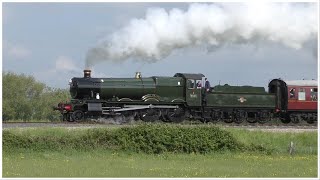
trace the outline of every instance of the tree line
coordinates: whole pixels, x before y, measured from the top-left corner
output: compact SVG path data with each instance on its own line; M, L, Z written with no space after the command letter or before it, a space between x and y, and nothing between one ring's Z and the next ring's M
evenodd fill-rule
M60 102L64 102L70 100L70 95L68 89L64 89L54 88L49 87L45 84L38 81L32 76L28 76L24 74L18 74L11 72L2 72L2 79L3 80L2 87L2 117L3 121L8 121L21 120L25 121L36 120L47 120L52 121L59 120L61 117L60 112L54 111L52 107L56 105Z

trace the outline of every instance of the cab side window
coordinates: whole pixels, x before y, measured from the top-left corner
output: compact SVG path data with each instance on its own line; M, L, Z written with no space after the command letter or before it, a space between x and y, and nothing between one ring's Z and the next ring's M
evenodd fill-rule
M311 88L310 91L310 97L311 101L317 101L317 88Z
M197 89L201 89L202 85L201 80L196 80L196 85Z
M195 87L195 80L193 79L188 79L187 82L188 89L194 89Z

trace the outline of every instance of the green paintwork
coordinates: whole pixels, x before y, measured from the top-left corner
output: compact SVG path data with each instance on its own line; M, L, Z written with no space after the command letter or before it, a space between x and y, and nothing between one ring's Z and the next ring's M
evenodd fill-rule
M103 82L101 82L101 86L100 93L101 98L106 99L112 98L114 96L120 98L141 99L141 97L147 94L154 94L156 90L155 84L153 79L151 78L143 78L139 79L131 78L103 78Z
M232 86L225 84L227 85L218 85L213 87L214 92L218 92L231 93L257 93L261 94L262 93L266 93L264 87L260 87L246 86Z
M101 100L113 101L134 102L157 103L166 104L186 102L186 105L191 106L202 106L202 97L204 89L200 89L195 86L197 80L201 80L203 76L202 74L185 74L181 73L174 77L165 77L155 76L147 78L91 78L87 79L83 78L77 78L78 82L78 89L72 90L71 91L88 96L92 95L91 99L95 99L96 93L99 93ZM219 85L212 88L212 92L206 93L206 106L217 107L242 107L246 108L255 107L260 107L273 108L275 104L275 99L274 95L266 93L263 87Z
M238 108L236 107L243 108L274 108L275 104L275 97L273 94L269 94L265 91L264 87L242 86L219 85L216 85L208 95L207 93L207 106L218 107L222 107L226 108L233 107Z
M159 95L161 101L170 102L180 102L184 101L184 93L183 95L185 83L182 77L153 77L155 81L156 87L156 89L155 94Z
M201 92L201 87L199 90L196 86L196 81L193 79L187 79L186 82L187 86L186 87L186 101L189 107L190 106L200 106L202 105ZM193 81L195 82L192 82Z
M178 73L171 77L154 76L146 78L76 78L78 77L72 78L70 85L70 92L73 99L96 99L98 92L101 100L109 101L109 103L121 101L128 103L134 102L145 103L153 102L152 104L158 103L165 104L176 104L185 103L190 106L202 106L201 97L201 89L186 87L186 79L200 80L204 75L202 74Z
M220 107L237 107L246 108L255 107L264 108L274 108L275 104L275 96L270 94L259 94L239 93L227 93L217 92L214 92L207 94L207 106Z
M199 90L196 86L196 81L199 80L200 82L204 75L200 73L195 74L193 73L177 73L173 76L175 77L179 77L183 78L183 81L185 81L185 86L184 95L186 103L189 106L202 106L201 87Z
M138 78L92 78L87 80L80 83L78 91L84 94L90 94L90 89L93 90L94 98L97 92L99 94L101 99L111 100L116 101L140 101L167 102L185 102L184 91L185 83L183 78L179 77L161 77L153 76L155 77L136 79ZM80 81L83 79L79 79Z

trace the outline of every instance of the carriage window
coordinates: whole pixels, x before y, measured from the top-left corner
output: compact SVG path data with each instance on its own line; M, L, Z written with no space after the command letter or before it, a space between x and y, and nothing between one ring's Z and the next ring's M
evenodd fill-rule
M188 84L187 82L188 86L189 89L194 89L195 87L195 80L191 79L188 79Z
M289 92L290 94L290 98L295 98L295 88L291 88Z
M311 91L310 94L311 101L317 101L317 88L311 88L310 91Z
M305 89L303 88L299 88L298 99L299 100L306 100L306 96Z

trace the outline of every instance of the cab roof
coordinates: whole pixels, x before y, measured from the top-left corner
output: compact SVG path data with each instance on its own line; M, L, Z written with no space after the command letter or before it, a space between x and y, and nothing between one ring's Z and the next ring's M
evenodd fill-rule
M191 73L177 73L173 76L176 77L182 77L186 79L202 79L202 77L206 77L202 74L200 73L195 74Z

